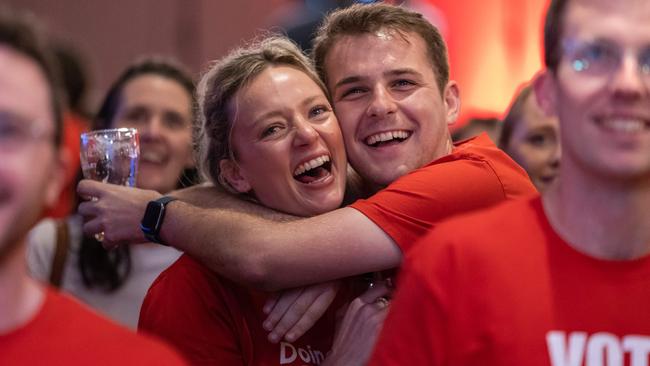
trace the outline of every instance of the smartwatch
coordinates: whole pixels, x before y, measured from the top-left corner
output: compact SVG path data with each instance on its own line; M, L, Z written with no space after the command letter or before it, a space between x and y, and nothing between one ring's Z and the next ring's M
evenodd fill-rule
M147 206L140 226L143 233L147 240L159 244L166 245L168 244L163 243L159 235L165 215L166 205L170 202L178 199L168 196L164 196L156 200L149 202Z

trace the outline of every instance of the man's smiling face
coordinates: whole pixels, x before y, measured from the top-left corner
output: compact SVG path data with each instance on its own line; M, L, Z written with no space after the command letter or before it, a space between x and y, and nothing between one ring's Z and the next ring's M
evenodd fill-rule
M455 121L460 103L456 84L452 81L447 84L442 94L436 82L436 74L427 53L427 48L422 38L415 33L399 33L392 31L380 31L375 33L343 36L335 42L325 59L325 66L328 77L327 83L342 130L350 163L364 179L378 187L386 186L401 176L451 152L451 142L447 126Z

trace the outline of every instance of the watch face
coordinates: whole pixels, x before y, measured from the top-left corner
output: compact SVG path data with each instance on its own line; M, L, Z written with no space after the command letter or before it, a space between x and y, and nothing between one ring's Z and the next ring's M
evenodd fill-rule
M155 232L159 224L160 219L164 209L164 203L153 201L148 203L145 213L141 223L143 229L145 229L151 232Z

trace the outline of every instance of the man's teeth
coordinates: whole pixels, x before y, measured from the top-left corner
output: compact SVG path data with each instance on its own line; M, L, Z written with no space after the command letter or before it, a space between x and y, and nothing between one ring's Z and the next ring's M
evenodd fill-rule
M408 132L404 131L392 131L388 132L384 132L369 136L366 140L367 145L372 145L381 142L390 141L397 138L400 139L406 139L408 136Z
M617 119L605 119L603 123L605 127L614 131L631 133L634 132L638 132L644 129L645 125L644 121L640 119L626 118L619 118Z
M323 155L306 162L299 165L294 172L294 176L297 176L304 173L309 170L314 169L321 166L330 161L330 157L327 155Z

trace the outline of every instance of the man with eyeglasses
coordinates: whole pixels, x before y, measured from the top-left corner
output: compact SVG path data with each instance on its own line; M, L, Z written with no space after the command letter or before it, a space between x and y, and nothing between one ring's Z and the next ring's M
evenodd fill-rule
M535 85L540 104L547 113L559 116L563 149L558 180L539 198L504 204L495 208L450 220L429 234L409 255L397 293L375 351L371 365L648 365L650 353L650 86L650 4L647 0L553 0L550 5L545 24L545 70Z
M99 364L106 365L128 364L147 365L180 365L184 364L177 354L166 347L144 336L137 335L102 318L64 295L59 294L30 278L25 264L25 238L30 228L39 218L44 208L56 202L62 183L66 158L60 149L61 137L61 117L47 53L29 18L0 9L0 365L25 365L48 364L83 365Z

